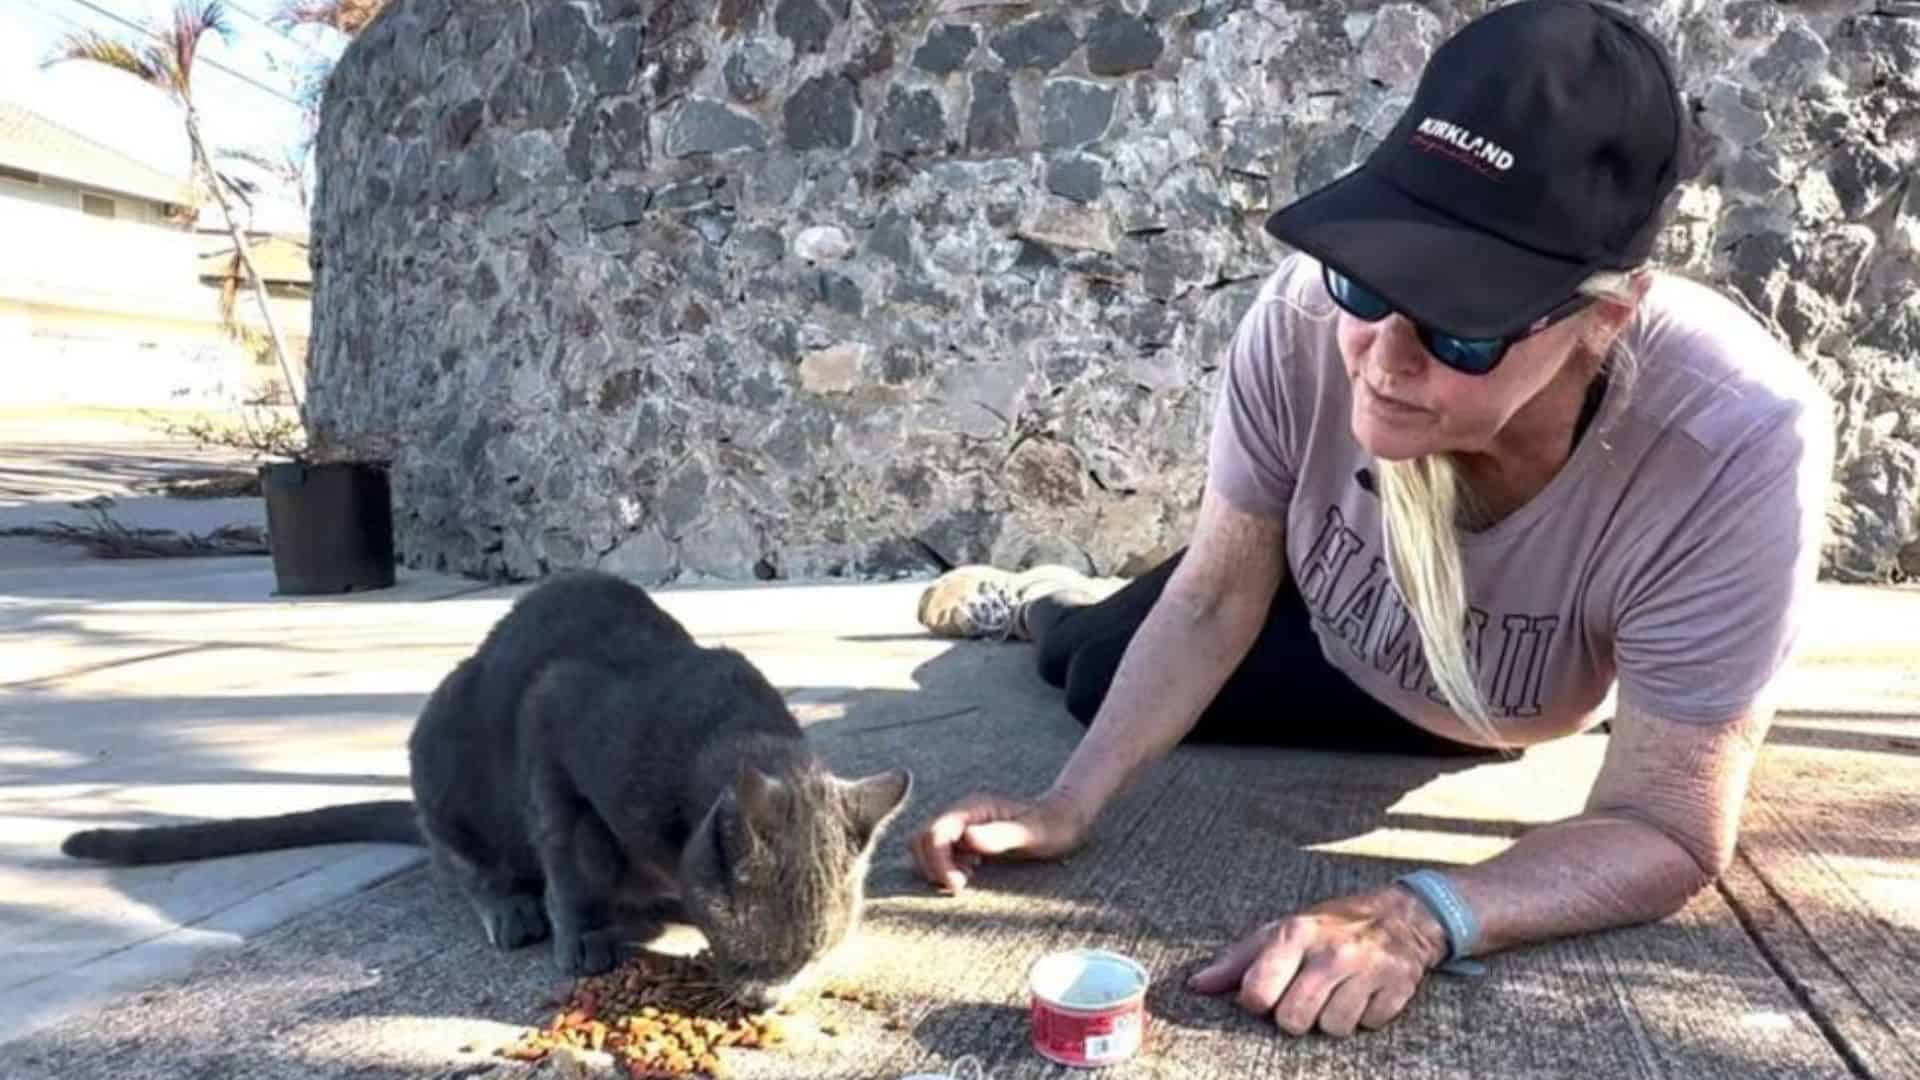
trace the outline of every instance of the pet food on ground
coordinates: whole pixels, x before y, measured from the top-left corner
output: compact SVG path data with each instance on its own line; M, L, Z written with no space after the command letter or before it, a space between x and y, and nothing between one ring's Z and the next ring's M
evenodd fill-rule
M765 1048L778 1045L786 1038L780 1020L741 1008L725 986L714 981L709 966L697 959L641 955L605 974L579 979L566 1003L546 1026L497 1051L502 1057L534 1062L563 1047L609 1053L633 1080L690 1076L723 1077L727 1074L719 1053L724 1048Z

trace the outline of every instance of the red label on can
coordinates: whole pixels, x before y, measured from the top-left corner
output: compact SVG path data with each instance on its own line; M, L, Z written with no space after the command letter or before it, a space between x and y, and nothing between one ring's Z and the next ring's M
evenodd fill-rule
M1036 997L1030 1007L1033 1044L1037 1051L1052 1060L1074 1066L1096 1066L1116 1063L1132 1056L1139 1049L1144 1008L1139 1000L1109 1010L1082 1012L1069 1012L1052 1007Z

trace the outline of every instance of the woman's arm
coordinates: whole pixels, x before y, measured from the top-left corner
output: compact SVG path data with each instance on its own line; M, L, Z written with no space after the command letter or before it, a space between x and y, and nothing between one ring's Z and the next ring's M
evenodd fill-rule
M1209 485L1188 550L1124 654L1100 709L1042 801L1066 809L1082 831L1138 771L1169 752L1189 731L1257 637L1285 575L1284 523L1240 510Z
M1607 754L1583 814L1529 831L1502 853L1477 865L1447 870L1456 890L1480 923L1476 953L1665 917L1714 880L1732 858L1740 806L1769 715L1758 712L1715 725L1671 721L1626 708L1616 716ZM1385 1025L1403 1010L1426 974L1447 955L1446 929L1412 892L1395 884L1366 893L1337 898L1258 928L1193 976L1188 985L1207 994L1233 990L1244 1009L1271 1016L1282 1030L1298 1035L1317 1028L1336 1036Z
M1581 815L1528 832L1494 860L1448 873L1481 923L1484 950L1663 918L1717 878L1730 862L1751 771L1772 719L1771 687L1788 661L1822 549L1833 448L1830 407L1816 396L1755 425L1746 443L1728 454L1682 520L1635 552L1639 563L1621 590L1615 645L1621 699L1603 765Z
M1285 573L1283 522L1241 510L1209 486L1187 552L1128 646L1101 709L1049 790L1033 801L975 792L948 807L912 838L912 852L922 875L948 892L965 888L975 865L985 857L1053 857L1079 846L1102 808L1140 768L1164 755L1185 735L1257 636Z
M1671 721L1624 705L1614 719L1605 758L1583 814L1531 830L1497 857L1447 873L1482 925L1480 952L1664 918L1714 881L1731 860L1748 781L1772 715L1761 709L1720 724Z

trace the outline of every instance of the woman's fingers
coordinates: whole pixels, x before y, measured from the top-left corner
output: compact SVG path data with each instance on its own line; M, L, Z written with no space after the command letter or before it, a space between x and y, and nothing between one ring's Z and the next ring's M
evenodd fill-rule
M1270 942L1278 924L1268 924L1247 935L1215 957L1209 964L1189 976L1188 987L1198 993L1215 994L1240 987L1247 970Z
M1242 1008L1257 1015L1274 1013L1278 1019L1277 1011L1291 992L1312 944L1311 929L1292 917L1272 925L1266 947L1256 956L1242 979L1238 1000Z
M1302 1036L1317 1028L1333 1036L1349 1036L1360 1028L1379 1028L1399 1015L1412 999L1426 971L1423 942L1399 930L1393 911L1401 894L1380 892L1327 900L1306 911L1266 924L1237 942L1188 979L1188 988L1205 994L1236 990L1238 1004L1249 1012L1270 1017L1280 1030Z
M1330 1036L1345 1037L1354 1034L1371 1002L1380 993L1380 981L1372 972L1355 972L1336 985L1318 1014L1318 1028Z
M953 893L964 888L985 857L1024 854L1041 842L1053 842L1052 829L1031 803L978 793L958 801L934 819L915 836L911 848L919 871L931 884Z
M970 823L968 810L963 802L944 812L935 818L916 835L913 846L916 863L923 876L934 886L956 893L965 886L968 876L956 860L954 849Z
M1419 983L1417 979L1402 979L1389 982L1376 990L1362 1014L1359 1022L1360 1026L1370 1030L1382 1027L1396 1018L1404 1011L1417 990Z

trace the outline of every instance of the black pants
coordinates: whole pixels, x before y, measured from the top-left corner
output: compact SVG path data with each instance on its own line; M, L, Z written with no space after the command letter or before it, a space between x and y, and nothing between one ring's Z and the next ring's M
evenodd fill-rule
M1216 695L1185 741L1454 756L1487 754L1493 751L1444 739L1414 725L1367 694L1325 659L1311 627L1311 615L1290 578L1277 593L1259 637ZM1028 626L1036 642L1039 673L1046 682L1064 690L1068 712L1084 724L1091 723L1107 693L1124 652L1184 554L1184 550L1102 601L1077 604L1071 595L1038 599L1028 614Z

